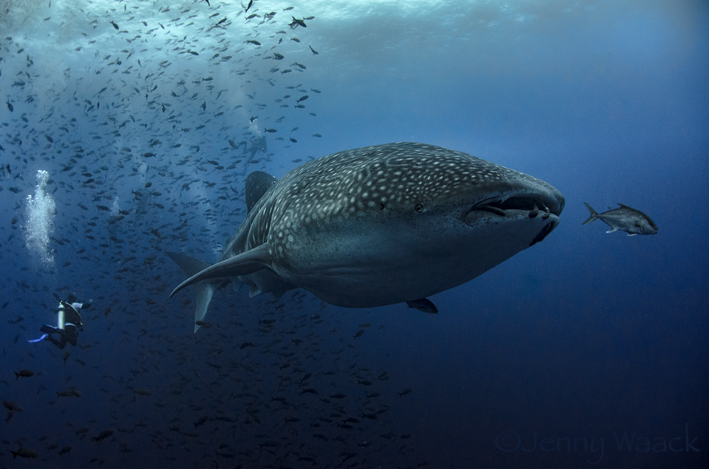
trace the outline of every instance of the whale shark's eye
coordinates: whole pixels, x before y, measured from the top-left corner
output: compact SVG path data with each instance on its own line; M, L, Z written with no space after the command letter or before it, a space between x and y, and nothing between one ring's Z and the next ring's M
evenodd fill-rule
M423 205L421 204L416 204L415 207L415 211L418 212L422 212L423 210Z

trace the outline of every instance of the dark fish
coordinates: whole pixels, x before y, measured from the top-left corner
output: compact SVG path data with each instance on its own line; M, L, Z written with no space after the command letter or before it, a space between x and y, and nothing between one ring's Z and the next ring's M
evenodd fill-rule
M113 21L110 21L113 26L116 30L119 30L119 26Z
M255 40L246 40L245 43L256 45L261 45L261 43Z
M292 28L290 29L294 29L299 26L306 27L307 27L305 23L302 19L296 19L295 17L291 17L293 21L288 25Z
M245 10L245 14L250 9L253 4L253 0L249 0L249 2Z
M355 338L355 339L363 335L365 331L364 329L361 329L352 337Z
M285 57L282 54L274 52L274 54L273 59L277 60L281 60Z
M19 456L23 458L31 458L33 459L39 457L39 453L37 451L27 448L21 448L17 451L14 451L10 450L11 454L13 455L13 459Z
M109 429L103 431L98 435L96 437L92 437L91 440L97 442L99 442L109 437L114 434L114 430L113 429Z
M299 103L308 99L309 97L310 96L307 95L303 96L297 100L297 103Z
M9 101L8 99L6 103L8 108L10 112L13 112L14 111L14 107L13 106Z
M313 47L309 45L310 50L311 50L314 55L318 55L319 53L319 52L312 48Z
M14 373L16 376L16 380L20 378L18 377L30 377L34 376L35 373L30 370L24 369L18 372L14 372Z
M410 388L408 388L402 391L403 392L398 393L401 398L404 395L410 394L413 390Z
M425 298L421 298L423 299L419 299L406 302L409 307L413 308L428 314L434 314L438 313L438 310L434 303L429 300Z
M13 401L2 401L4 407L11 412L21 412L23 409Z
M198 426L203 424L208 420L208 416L203 416L193 423L196 429Z
M599 219L605 223L611 228L605 233L611 233L617 231L625 231L629 236L633 236L639 234L643 235L658 234L658 227L649 216L640 211L619 203L620 208L615 209L599 214L587 203L584 203L590 213L590 217L582 224L585 225Z
M265 133L266 132L273 133L277 132L277 129L272 129L264 128Z

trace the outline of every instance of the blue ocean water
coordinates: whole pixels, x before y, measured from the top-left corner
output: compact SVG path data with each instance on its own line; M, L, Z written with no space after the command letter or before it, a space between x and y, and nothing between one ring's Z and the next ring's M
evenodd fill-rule
M4 1L0 15L0 165L0 245L2 272L0 397L8 414L0 426L0 467L431 467L435 468L598 467L706 467L709 448L708 292L709 168L709 6L703 1L344 2L332 1L289 2L256 0L251 5L216 1L41 1ZM303 162L345 149L398 141L424 142L462 151L532 175L557 187L567 198L560 225L545 240L468 283L431 297L440 311L432 316L400 305L352 310L328 305L301 289L286 293L280 300L225 288L216 292L203 328L193 335L194 298L189 288L169 300L169 293L185 276L164 253L178 250L212 263L245 217L244 180L251 171L262 170L280 177ZM32 343L43 324L56 324L56 305L71 293L94 303L84 314L77 345L60 350L48 342ZM583 201L602 212L620 202L647 213L660 228L657 235L629 237L598 222L582 226L588 215Z

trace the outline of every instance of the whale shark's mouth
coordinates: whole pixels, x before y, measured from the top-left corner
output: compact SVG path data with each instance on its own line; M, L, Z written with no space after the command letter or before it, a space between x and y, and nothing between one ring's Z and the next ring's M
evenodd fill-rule
M485 220L489 221L498 217L502 218L517 219L527 217L531 219L550 220L544 224L540 232L532 239L530 246L543 240L558 224L560 215L564 205L563 197L558 198L542 194L532 194L526 193L505 198L497 197L483 200L471 207L464 217L465 223L470 226L474 226L478 222Z
M531 219L541 215L544 219L548 218L551 214L559 216L563 208L563 199L560 201L557 199L539 194L535 195L526 194L524 195L508 197L503 200L501 197L487 199L475 204L466 215L466 219L473 212L479 211L484 212L489 212L503 217L507 215L509 211L527 211Z

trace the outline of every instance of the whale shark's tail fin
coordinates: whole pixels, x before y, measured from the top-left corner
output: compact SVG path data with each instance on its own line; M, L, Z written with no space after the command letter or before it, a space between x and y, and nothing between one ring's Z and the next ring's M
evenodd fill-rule
M200 328L199 322L203 321L217 285L207 280L195 284L197 295L196 301L195 320L194 332L196 333ZM210 264L180 253L165 252L181 269L189 278L209 267Z
M589 218L581 225L585 225L594 221L598 218L599 218L599 215L589 204L584 202L585 206L586 206L590 213L590 214Z

